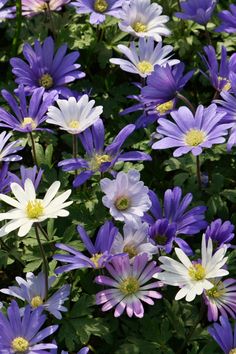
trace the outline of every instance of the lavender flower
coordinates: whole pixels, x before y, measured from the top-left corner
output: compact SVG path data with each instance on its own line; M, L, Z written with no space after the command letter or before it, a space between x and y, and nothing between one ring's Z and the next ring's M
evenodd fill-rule
M115 307L114 317L119 317L124 311L126 308L126 312L129 317L135 316L141 318L144 316L144 309L141 301L151 305L155 304L152 299L159 299L162 297L160 293L155 290L151 290L162 286L161 282L156 281L152 283L146 284L158 270L154 261L148 263L148 257L144 252L143 254L136 256L132 266L130 263L128 254L114 258L106 267L112 277L100 275L95 278L95 282L102 285L106 285L112 287L109 289L103 290L96 294L96 302L98 305L103 304L102 311L107 311L114 307Z
M231 325L227 317L221 316L220 319L220 324L216 323L212 326L207 329L210 334L219 345L225 354L234 354L236 351L236 334L235 336L236 330L236 325L235 323L234 329L234 333L233 333Z
M73 187L78 187L94 175L98 171L102 173L112 169L112 168L117 161L137 161L150 160L151 156L139 151L122 152L121 147L124 142L135 129L134 125L130 124L123 128L115 138L111 144L104 148L104 140L105 134L103 122L100 118L94 123L92 127L87 129L78 136L86 152L85 158L70 159L62 161L57 165L65 171L70 171L79 169L83 171L77 175L73 183Z
M11 178L11 182L14 182L18 184L23 188L24 188L24 185L27 179L30 179L32 182L36 192L42 178L43 172L43 170L41 169L37 170L37 166L32 167L28 168L24 167L25 166L20 166L20 178L16 175L12 173L8 173Z
M54 42L52 38L48 36L42 44L37 40L34 43L34 49L27 43L24 44L23 49L23 54L27 62L27 63L19 58L11 58L10 63L13 69L12 71L17 77L15 81L16 83L25 85L25 90L32 93L37 87L45 87L45 92L49 92L55 90L64 97L67 97L71 95L71 90L65 86L77 79L83 78L85 74L77 69L79 69L81 64L74 64L79 57L79 52L75 51L69 54L66 54L67 49L67 45L65 44L60 47L54 55Z
M216 219L218 220L213 221L207 228L205 233L207 241L210 237L217 248L220 247L225 244L229 247L231 246L230 242L234 237L234 225L229 221L222 222L222 220L220 219Z
M8 133L7 135L7 132L3 131L0 135L0 162L5 161L5 162L14 161L18 161L22 159L22 157L18 155L14 154L17 152L23 149L22 145L21 147L20 145L21 141L19 140L11 142L7 144L7 141L11 138L12 134L13 133Z
M218 32L236 33L236 5L232 4L229 6L230 10L225 10L219 13L218 15L221 21L222 21L221 25L217 27L215 31Z
M213 144L218 144L226 142L224 137L228 134L228 129L232 127L232 123L225 123L220 122L226 113L218 112L216 104L212 104L205 109L202 105L198 106L195 116L192 113L187 107L181 107L176 111L171 113L174 123L165 119L161 118L158 120L159 126L156 131L165 137L152 145L152 149L157 149L178 148L174 150L173 156L177 157L190 152L195 156L201 155L203 148L211 148Z
M84 347L78 352L76 353L79 354L87 354L89 352L89 348L88 347ZM50 353L53 354L59 354L58 351L53 349L54 350L50 350ZM62 354L70 354L66 351L62 350L61 353Z
M23 16L32 17L41 13L56 11L60 11L64 5L68 4L71 0L22 0L22 14Z
M186 1L181 1L180 3L181 11L183 12L179 12L175 13L175 16L184 20L191 20L198 23L202 25L204 25L209 21L216 6L217 2L217 0L188 0Z
M8 309L6 317L0 310L0 352L6 354L11 353L40 354L46 353L48 349L56 349L57 345L50 343L41 343L44 339L54 333L58 327L57 325L49 326L41 330L40 329L46 320L46 316L41 314L44 308L40 307L31 312L31 308L28 304L25 308L23 316L21 316L20 310L16 302L13 300Z
M8 170L9 163L3 163L0 167L0 193L5 194L7 194L10 190L10 183L14 182L13 181L12 177L11 179L11 174Z
M4 8L4 6L10 1L8 0L0 0L0 21L4 20L5 19L10 19L15 17L16 7L14 6L15 7L10 7Z

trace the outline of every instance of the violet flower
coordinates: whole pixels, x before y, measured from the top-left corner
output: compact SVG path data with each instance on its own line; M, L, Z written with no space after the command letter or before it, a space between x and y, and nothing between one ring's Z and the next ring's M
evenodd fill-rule
M209 22L209 21L216 6L217 2L217 0L188 0L184 1L180 2L181 11L183 12L179 12L175 13L175 16L184 20L191 20L198 23L199 24L204 25Z
M224 10L219 13L218 16L222 22L215 30L216 32L220 32L235 33L236 31L236 5L232 4L229 5L229 10Z

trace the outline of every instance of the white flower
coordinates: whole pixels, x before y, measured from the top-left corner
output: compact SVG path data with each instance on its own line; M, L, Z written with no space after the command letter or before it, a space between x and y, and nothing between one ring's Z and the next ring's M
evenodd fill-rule
M120 172L117 175L115 180L111 180L107 178L101 180L100 184L102 191L107 195L102 198L103 204L110 209L110 213L116 220L123 221L128 224L139 225L140 219L146 211L150 209L151 205L151 201L148 195L148 189L140 179L140 175L138 171L134 170L130 170L128 173Z
M24 186L24 190L18 183L11 183L10 188L16 199L0 193L0 200L1 200L15 208L5 213L0 213L0 221L5 220L11 220L0 229L0 237L1 237L19 228L18 235L21 237L26 235L30 230L33 224L41 222L46 219L50 218L65 217L69 215L69 212L63 208L65 208L72 204L72 201L65 202L71 193L70 189L55 198L60 186L60 182L56 181L51 185L43 199L37 199L34 185L30 179L26 179Z
M192 301L197 295L201 295L204 290L208 290L214 287L214 278L222 277L229 273L226 269L221 269L229 257L224 257L227 250L227 246L224 246L219 249L213 254L213 247L211 238L209 238L207 246L204 234L202 239L202 258L201 263L192 262L181 249L175 247L175 252L181 263L166 256L159 257L159 259L163 264L159 266L165 271L160 273L156 273L154 277L163 281L163 283L174 286L180 286L181 288L176 295L174 299L178 300L186 297L186 301ZM212 282L208 280L212 278Z
M111 57L110 62L114 64L119 65L122 70L140 75L140 76L145 78L153 72L155 65L165 66L167 63L171 66L179 63L181 61L174 59L168 59L170 58L169 54L172 52L173 48L170 44L162 47L162 42L158 43L154 48L154 42L152 38L139 38L138 48L136 47L135 42L131 42L130 48L123 45L118 45L119 51L125 55L129 60L124 59L112 58Z
M129 255L130 259L134 259L135 256L144 253L148 254L148 259L150 260L154 254L158 253L157 247L152 244L148 239L148 229L149 227L147 223L142 223L136 228L132 227L132 225L124 225L123 229L123 233L124 237L118 232L112 244L111 253L113 254L126 253Z
M59 107L59 108L52 106L49 107L47 115L48 116L47 123L53 124L59 126L61 130L64 130L71 134L78 134L82 132L95 123L100 117L103 111L103 106L98 106L93 108L95 101L93 100L89 101L88 95L83 95L77 102L75 98L70 96L68 100L62 100L60 99L56 101Z
M168 22L169 18L168 16L159 16L162 12L162 7L155 3L151 4L150 0L131 0L130 3L124 3L121 13L121 21L119 24L119 26L122 31L130 33L135 36L142 37L150 37L158 42L162 41L162 36L167 36L170 34L170 30L165 26L165 23Z

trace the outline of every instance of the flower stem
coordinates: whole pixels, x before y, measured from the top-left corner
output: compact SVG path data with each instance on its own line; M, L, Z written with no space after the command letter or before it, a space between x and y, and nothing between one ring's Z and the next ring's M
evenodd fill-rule
M49 270L47 258L41 242L38 229L39 227L40 226L36 223L34 224L35 230L35 232L37 240L40 250L40 251L42 258L43 262L43 266L45 278L45 300L47 299L48 295L48 280Z
M74 134L73 137L73 156L76 160L78 153L78 151L77 146L78 148L77 139L77 135ZM75 175L79 174L78 173L77 169L76 171L75 169Z
M200 160L199 156L196 156L196 168L197 180L199 188L200 191L202 187L201 183L201 179L200 164Z
M210 34L207 28L207 25L205 25L205 34L207 41L209 45L212 45L212 43L211 39Z
M29 134L32 146L32 153L35 165L39 166L38 165L36 151L35 143L34 140L32 132L29 133Z
M13 55L16 55L17 53L18 48L19 44L20 37L22 24L22 1L20 0L16 0L16 19L17 23L16 24L16 28L15 35L13 39L12 48Z
M44 236L47 241L50 242L50 240L47 233L43 228L40 223L39 225L38 223L38 226L41 232ZM49 245L50 247L53 252L54 252L54 249L52 245L50 243Z
M56 39L56 33L57 33L55 29L53 18L51 10L49 4L49 2L46 2L47 6L47 10L46 13L48 16L51 29L52 35L53 38Z
M177 98L178 98L184 102L189 108L194 115L195 113L195 108L192 104L186 97L179 93L177 93Z

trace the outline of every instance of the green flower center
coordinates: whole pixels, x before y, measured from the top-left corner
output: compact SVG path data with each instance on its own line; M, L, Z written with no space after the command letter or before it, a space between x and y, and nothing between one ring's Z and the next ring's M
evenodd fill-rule
M102 13L106 11L108 7L108 2L104 0L95 0L94 5L95 12L96 11L100 13Z
M153 65L149 62L144 60L144 61L139 62L137 65L137 67L141 73L146 74L147 74L153 71Z
M214 287L208 290L206 290L206 295L211 298L218 298L222 296L225 292L225 288L224 287L223 282L213 282L214 286Z
M230 350L229 354L236 354L236 348L234 348Z
M122 281L119 288L122 293L126 295L130 295L135 294L137 293L140 287L140 285L137 279L133 277L129 277Z
M128 209L130 205L130 199L126 196L122 196L120 197L115 201L115 205L118 210L123 211Z
M100 258L104 255L101 253L95 253L97 254L93 254L93 255L90 259L95 265L96 268L99 268L99 262Z
M33 219L38 218L43 215L44 209L44 208L41 201L40 200L36 200L34 201L30 201L27 203L26 212L28 218Z
M134 31L138 33L142 32L146 32L148 28L147 29L147 25L141 22L138 21L134 23L132 27L133 27Z
M40 296L36 296L32 298L31 302L31 306L34 308L36 308L42 305L43 304L43 300Z
M198 281L204 279L206 274L205 270L203 266L201 264L197 263L198 264L194 264L188 269L188 273L190 277L194 280Z
M129 258L133 258L134 257L138 254L137 250L135 246L131 244L128 244L124 247L123 252L124 252L128 254L129 256Z
M12 347L15 352L25 352L29 347L29 343L25 338L21 337L18 337L14 339L11 344L12 344Z
M162 104L161 104L156 107L156 111L160 114L164 114L168 111L173 109L174 104L172 100L166 102Z
M186 144L190 146L197 146L203 142L205 138L205 133L200 130L196 129L192 129L186 133L185 140Z
M157 234L155 237L155 240L157 244L161 245L165 245L167 240L167 237L165 235L161 235Z
M42 86L47 89L51 88L53 85L53 80L52 76L47 73L48 74L43 74L41 78L40 77L39 82L40 86Z
M25 126L30 124L33 130L34 129L38 126L37 125L34 120L30 117L25 117L22 122L22 124L21 124L24 129Z
M79 123L77 120L71 120L69 124L69 127L73 129L78 129L80 124Z
M112 157L106 154L103 155L95 154L92 159L91 158L90 165L91 169L95 171L99 169L102 163L109 162L113 161L112 160Z

